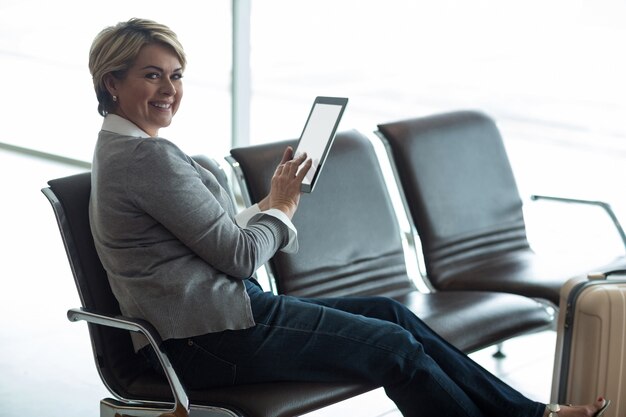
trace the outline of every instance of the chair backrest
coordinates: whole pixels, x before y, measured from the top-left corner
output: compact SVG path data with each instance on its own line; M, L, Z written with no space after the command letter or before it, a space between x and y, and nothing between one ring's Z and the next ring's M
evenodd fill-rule
M88 172L48 181L49 187L42 190L51 203L56 217L80 298L83 307L90 311L114 316L121 314L118 304L110 288L106 273L96 252L89 224L88 208L91 185L91 174ZM96 364L102 380L110 391L124 398L133 398L132 394L125 389L134 378L146 371L145 363L136 360L129 332L109 327L89 324L89 328Z
M270 263L276 279L279 293L308 297L329 296L366 295L372 294L399 297L416 289L407 274L401 236L393 207L371 141L358 132L353 130L338 133L314 193L302 195L299 207L293 219L294 224L298 230L300 250L297 254L277 253ZM295 145L295 141L282 141L230 150L231 155L242 171L251 199L256 203L269 193L271 177L287 145Z
M110 287L106 272L97 254L90 228L88 210L91 187L91 172L87 172L48 181L49 187L42 190L52 205L64 244L82 306L89 311L114 316L121 314L119 305ZM139 360L133 349L130 333L124 330L89 324L89 328L96 364L103 382L111 392L123 398L137 398L137 393L133 391L139 377L150 373L150 383L163 385L161 392L168 392L167 381L153 373L145 361ZM196 161L214 174L222 186L228 187L227 176L215 160L201 156L193 156Z
M496 257L501 253L529 249L522 209L522 203L513 173L499 130L493 120L480 112L470 111L460 111L426 117L411 119L378 125L379 133L387 141L405 196L408 207L420 238L429 280L436 289L438 276L447 269L477 259Z

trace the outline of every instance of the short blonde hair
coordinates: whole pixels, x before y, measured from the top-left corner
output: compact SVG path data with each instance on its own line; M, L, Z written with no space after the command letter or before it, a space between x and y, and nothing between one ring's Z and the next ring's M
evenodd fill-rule
M113 100L105 85L105 75L110 74L121 80L127 71L133 64L142 47L148 44L158 43L170 47L177 56L184 70L186 63L186 57L182 46L174 32L166 26L147 19L132 18L126 22L121 22L114 26L105 28L97 35L92 44L89 56L89 69L92 77L98 103L98 111L103 117L113 110L116 104Z

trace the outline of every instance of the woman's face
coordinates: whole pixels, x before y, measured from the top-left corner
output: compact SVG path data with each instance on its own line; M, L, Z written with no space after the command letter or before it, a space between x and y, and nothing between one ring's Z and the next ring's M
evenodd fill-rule
M117 97L117 106L113 113L129 120L151 136L157 136L160 128L169 126L173 117L176 113L183 95L182 75L183 69L176 54L169 47L159 44L148 44L142 47L134 63L128 70L123 79L118 79L110 75L107 80L107 86L111 94Z

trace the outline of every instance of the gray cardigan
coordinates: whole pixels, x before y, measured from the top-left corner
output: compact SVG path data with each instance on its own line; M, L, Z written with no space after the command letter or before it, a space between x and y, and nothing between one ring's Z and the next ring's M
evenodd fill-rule
M234 222L235 208L229 196L210 172L201 167L172 143L162 138L139 138L101 130L96 146L92 169L92 187L89 211L91 227L97 251L107 272L111 286L123 314L129 317L145 319L155 326L162 339L189 337L229 329L243 329L255 325L243 280L249 277L290 239L287 225L276 218L262 212L252 218L244 229ZM137 350L147 343L144 339L133 334L134 345Z

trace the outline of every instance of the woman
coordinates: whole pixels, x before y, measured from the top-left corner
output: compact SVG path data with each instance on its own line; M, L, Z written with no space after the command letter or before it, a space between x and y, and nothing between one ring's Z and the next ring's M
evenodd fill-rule
M287 148L273 176L270 194L255 206L237 215L227 193L219 185L216 179L171 142L158 136L160 128L169 126L182 100L185 53L172 30L149 20L133 19L102 30L91 47L89 65L104 122L94 152L90 217L95 243L123 314L152 322L164 341L164 347L185 384L190 388L284 380L331 381L364 381L383 386L404 416L549 416L570 417L599 416L610 403L601 398L586 406L550 406L529 400L487 372L435 334L405 307L387 298L302 299L265 293L250 276L279 250L297 251L297 235L291 219L298 207L301 181L312 164L304 155L294 159L292 148ZM134 335L133 343L138 351L147 350L145 341Z

